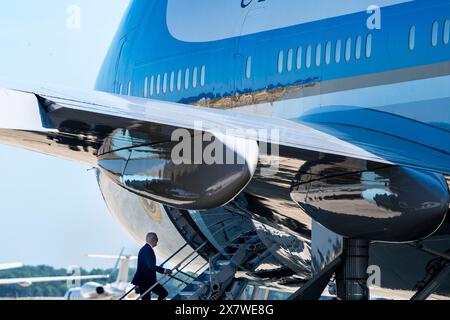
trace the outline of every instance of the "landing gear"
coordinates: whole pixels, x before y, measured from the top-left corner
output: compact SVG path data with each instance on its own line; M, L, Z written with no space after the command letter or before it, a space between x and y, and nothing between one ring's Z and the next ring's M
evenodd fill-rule
M343 252L334 261L330 263L318 273L299 290L288 299L293 300L316 300L320 298L324 290L327 286L333 274L335 274L337 289L337 298L343 300L369 300L369 290L367 284L368 275L367 271L369 263L369 241L356 239L343 239Z
M417 292L410 300L425 300L432 294L437 291L441 284L448 280L450 273L450 256L448 255L448 251L445 253L441 253L431 249L423 245L423 243L419 243L415 245L416 248L429 254L436 256L436 258L430 261L427 266L426 269L427 274L424 279L417 284L416 287Z
M367 273L367 269L369 265L369 240L348 239L344 238L343 243L342 263L339 266L336 271L336 275L337 295L338 299L347 300L369 300L369 290L367 284L368 275Z

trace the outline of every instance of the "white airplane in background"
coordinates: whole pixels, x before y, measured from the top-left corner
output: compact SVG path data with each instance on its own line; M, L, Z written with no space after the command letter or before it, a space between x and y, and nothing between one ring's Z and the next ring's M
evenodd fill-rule
M109 278L109 275L91 275L89 276L60 276L40 277L18 278L0 279L0 285L19 285L23 287L28 287L35 283L51 282L66 281L77 281L97 279L102 279ZM7 263L3 264L0 264L0 270L14 269L23 267L23 263Z
M5 270L19 268L23 266L23 264L19 262L15 262L17 263L4 263L0 264L0 271Z
M118 269L118 274L116 279L113 283L109 283L105 285L94 282L89 282L78 288L72 288L68 290L64 297L65 300L118 300L128 292L133 289L134 286L128 281L129 269L129 265L130 261L138 260L136 256L132 256L122 255L122 251L119 256L105 255L87 255L91 258L116 260L116 264L113 270L113 272ZM127 299L136 300L138 296L135 292L128 294Z

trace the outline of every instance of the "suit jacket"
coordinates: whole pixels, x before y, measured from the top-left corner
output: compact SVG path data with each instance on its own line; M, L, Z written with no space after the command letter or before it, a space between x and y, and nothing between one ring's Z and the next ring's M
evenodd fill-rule
M145 246L140 249L138 256L137 270L132 282L135 285L139 287L150 287L157 282L156 272L163 274L165 271L165 269L156 265L156 257L153 248L147 243Z

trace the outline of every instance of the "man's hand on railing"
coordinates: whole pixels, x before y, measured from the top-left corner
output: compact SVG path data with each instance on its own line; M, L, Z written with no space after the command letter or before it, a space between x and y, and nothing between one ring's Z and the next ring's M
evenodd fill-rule
M172 276L172 270L168 269L165 269L164 275L165 274L169 276Z

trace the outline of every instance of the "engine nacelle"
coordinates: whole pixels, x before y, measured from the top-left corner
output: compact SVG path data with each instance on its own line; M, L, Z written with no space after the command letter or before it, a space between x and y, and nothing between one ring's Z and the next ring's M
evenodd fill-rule
M97 299L101 297L105 294L105 287L97 283L91 282L85 284L81 287L80 294L84 299Z
M403 167L391 166L383 166L362 162L351 165L320 162L322 163L307 163L301 168L291 191L291 197L315 220L330 230L345 237L390 242L405 242L417 240L428 237L440 227L446 216L449 206L449 192L447 184L443 176L436 174Z
M252 178L258 161L259 148L255 141L224 135L190 131L183 129L186 136L180 141L172 141L169 133L141 132L136 132L128 130L117 130L109 137L105 141L99 153L98 162L102 172L122 187L145 198L180 209L197 210L203 210L223 206L241 192Z

